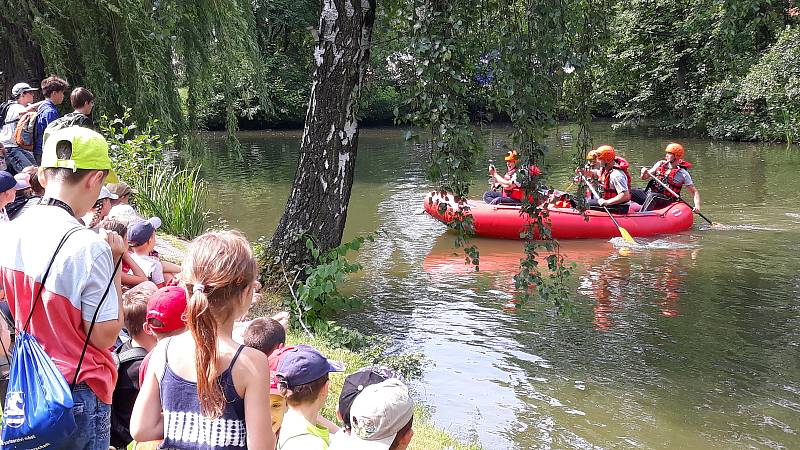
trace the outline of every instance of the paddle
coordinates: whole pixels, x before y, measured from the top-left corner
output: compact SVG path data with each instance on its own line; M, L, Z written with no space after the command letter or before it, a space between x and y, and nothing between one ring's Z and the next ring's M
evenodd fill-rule
M643 167L647 172L650 175L651 179L657 182L671 194L677 198L681 202L692 208L693 212L697 213L697 214L711 225L712 225L713 227L714 223L699 211L695 211L693 206L680 197L677 193L674 192L671 188L652 173L645 167Z
M621 227L617 220L613 216L605 205L601 205L613 222L617 227L620 234L625 241L636 245L636 242L625 228ZM588 187L595 198L599 199L601 198L596 191L590 182L586 178L582 173L581 177Z

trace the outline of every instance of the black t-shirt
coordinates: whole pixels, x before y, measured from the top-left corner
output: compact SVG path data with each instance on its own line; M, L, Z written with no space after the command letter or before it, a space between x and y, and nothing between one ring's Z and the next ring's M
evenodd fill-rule
M139 369L142 361L148 352L142 347L134 347L129 339L114 351L114 358L118 365L118 376L112 399L111 412L111 445L117 447L125 447L133 440L130 434L130 421L133 407L140 389L139 380Z

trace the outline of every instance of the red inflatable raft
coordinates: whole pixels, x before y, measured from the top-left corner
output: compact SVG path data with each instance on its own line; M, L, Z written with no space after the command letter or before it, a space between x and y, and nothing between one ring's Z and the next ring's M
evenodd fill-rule
M618 229L604 211L586 210L587 221L579 211L571 208L559 208L551 207L548 212L552 237L558 239L608 239L620 236ZM690 229L693 223L692 209L682 203L674 203L662 209L645 212L630 212L625 215L614 215L619 224L635 237L677 233ZM476 235L484 237L510 239L519 239L530 219L526 214L520 214L520 206L496 205L489 205L481 201L467 200L469 210L468 214L472 216ZM455 202L452 193L442 196L433 192L427 196L424 202L424 209L431 216L446 224L452 221L455 213L461 207Z

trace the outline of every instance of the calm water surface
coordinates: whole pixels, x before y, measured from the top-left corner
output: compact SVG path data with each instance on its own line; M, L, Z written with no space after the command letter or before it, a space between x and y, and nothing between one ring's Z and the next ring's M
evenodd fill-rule
M442 225L420 212L424 194L432 188L424 179L425 149L404 141L400 129L362 130L354 189L348 217L347 237L375 231L378 238L358 255L365 269L346 289L366 301L365 309L344 314L342 320L363 330L393 336L400 351L422 351L430 360L423 379L414 385L420 399L431 407L434 423L465 440L477 441L488 449L587 448L800 448L800 210L797 186L800 181L800 150L771 145L682 140L695 167L691 173L702 194L705 214L726 226L712 229L697 218L693 229L681 235L639 240L648 245L623 257L613 243L601 240L562 242L562 252L578 265L573 278L575 313L566 317L555 316L551 309L531 304L517 309L503 308L513 297L513 275L522 252L521 243L479 239L482 271L472 272L452 248L453 237ZM242 134L242 153L228 151L221 136L205 136L206 150L200 157L218 214L253 239L273 233L288 194L299 147L299 132ZM668 137L615 133L598 124L593 134L596 143L610 142L636 166L660 159ZM553 186L564 189L568 181L570 146L575 130L568 127L552 131L549 178ZM487 134L487 158L500 162L506 129L495 129ZM476 197L487 186L483 169L475 174Z

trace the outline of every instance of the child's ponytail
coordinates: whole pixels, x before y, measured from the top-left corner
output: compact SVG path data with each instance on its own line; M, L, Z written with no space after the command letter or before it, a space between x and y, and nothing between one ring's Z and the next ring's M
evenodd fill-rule
M197 375L197 382L198 396L202 413L206 416L217 418L221 416L224 408L224 396L220 386L216 381L218 372L217 355L217 322L210 311L208 298L205 292L205 287L201 284L197 283L191 286L192 293L187 305L187 326L193 337L196 347L195 367Z
M204 415L217 418L222 415L225 405L225 398L218 380L220 365L217 343L220 324L230 319L240 306L237 302L241 300L244 292L255 283L257 275L257 266L251 252L249 242L239 233L226 231L206 233L195 239L190 246L184 265L182 278L190 295L187 304L187 325L192 335L196 348L195 366L197 375L197 387L200 406Z

